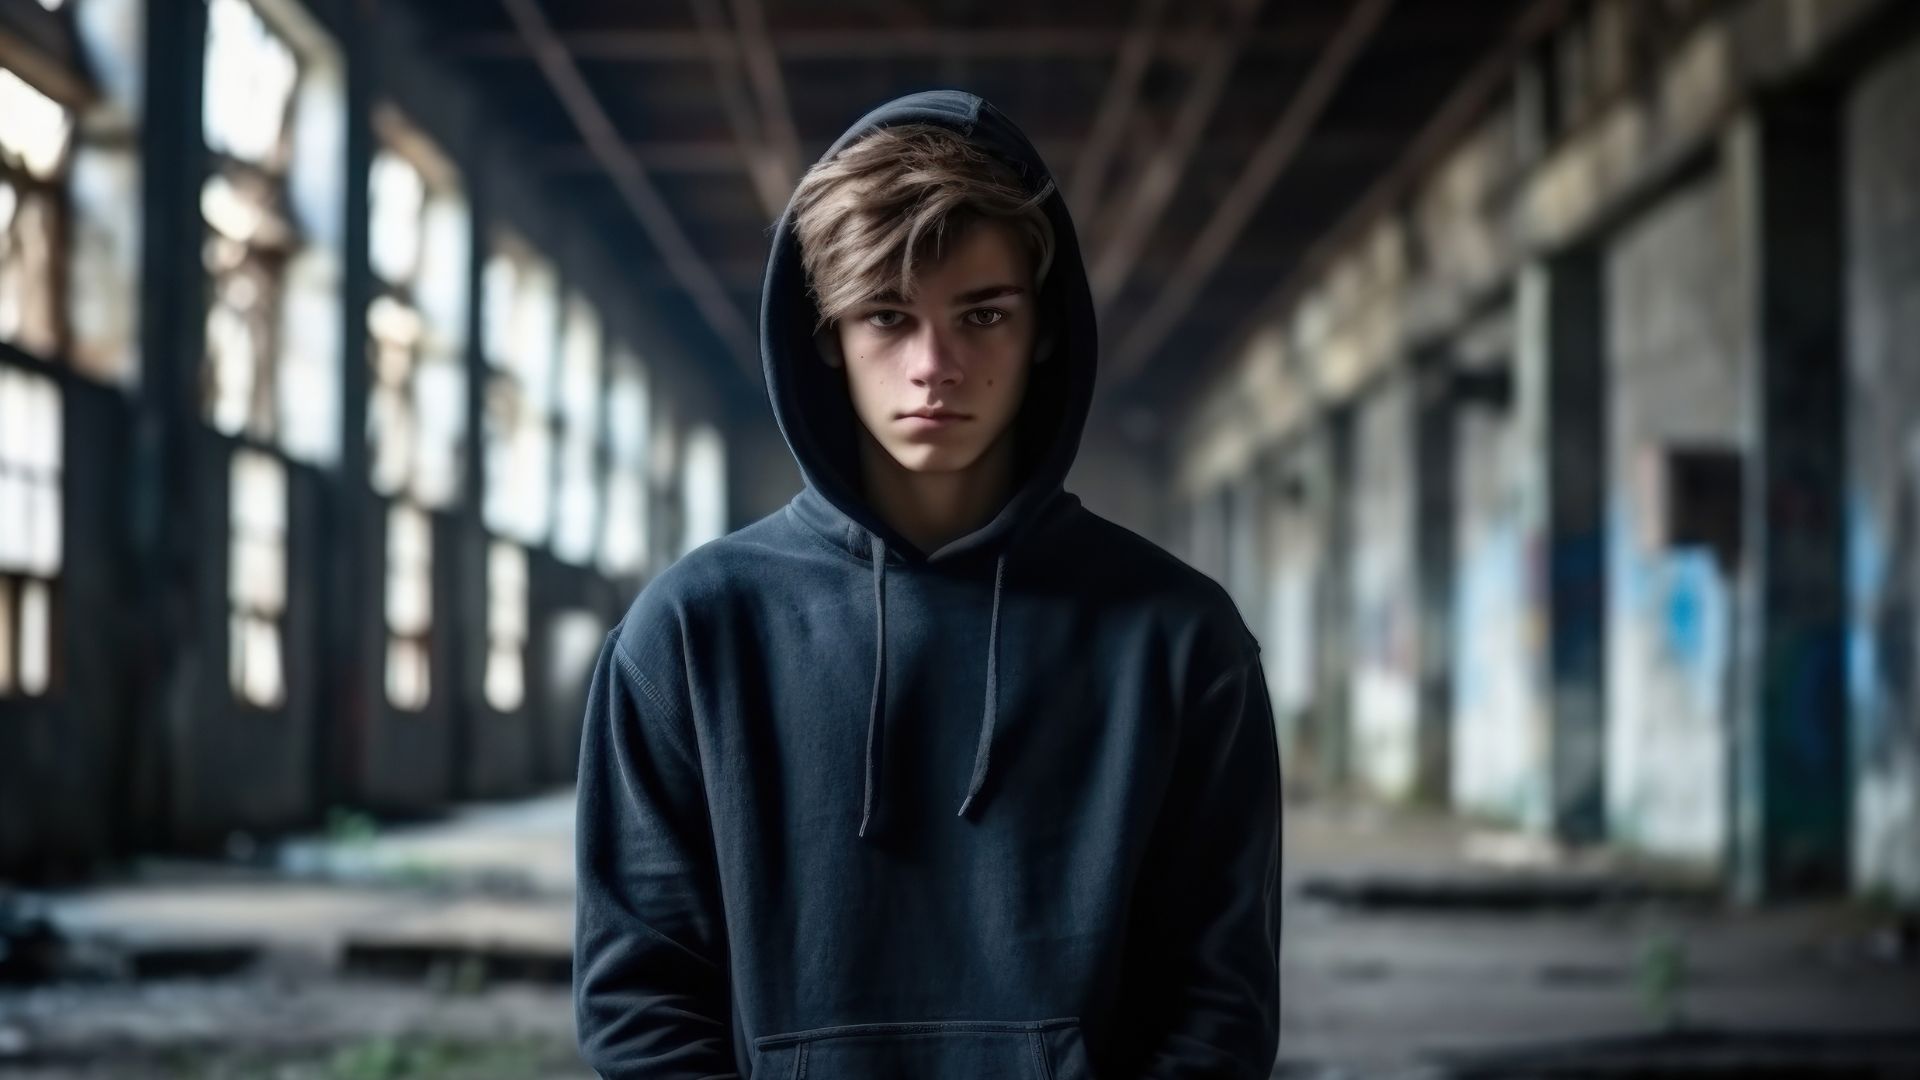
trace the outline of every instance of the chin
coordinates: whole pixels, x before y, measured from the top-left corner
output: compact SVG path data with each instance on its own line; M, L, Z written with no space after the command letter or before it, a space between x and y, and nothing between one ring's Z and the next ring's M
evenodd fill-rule
M962 471L973 464L980 456L977 451L941 446L929 446L922 444L911 444L889 450L891 458L903 469L913 473L934 474Z

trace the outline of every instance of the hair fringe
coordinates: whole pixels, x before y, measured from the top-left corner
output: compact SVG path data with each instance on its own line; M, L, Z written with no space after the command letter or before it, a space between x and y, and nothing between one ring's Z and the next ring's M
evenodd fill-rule
M817 331L866 298L892 290L904 298L913 295L915 266L930 259L937 262L947 242L977 220L997 220L1012 225L1033 254L1035 288L1044 281L1054 259L1056 240L1043 206L1056 187L1050 178L1035 192L1026 192L1015 168L946 128L930 124L908 124L876 129L809 169L796 188L792 221L808 283L820 314Z

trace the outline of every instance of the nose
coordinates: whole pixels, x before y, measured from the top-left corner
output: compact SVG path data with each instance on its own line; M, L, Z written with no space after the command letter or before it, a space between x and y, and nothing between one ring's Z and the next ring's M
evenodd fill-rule
M908 345L906 372L913 384L920 387L947 386L958 384L962 380L963 372L957 349L944 331L928 320Z

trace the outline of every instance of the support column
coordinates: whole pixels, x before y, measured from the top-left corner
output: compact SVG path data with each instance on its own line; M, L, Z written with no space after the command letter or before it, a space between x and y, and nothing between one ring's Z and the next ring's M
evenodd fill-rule
M346 83L345 184L344 263L342 268L341 453L331 495L325 619L328 678L324 682L327 751L321 788L327 805L363 804L367 797L367 758L379 711L385 708L383 685L385 638L382 577L384 526L380 503L372 494L366 419L370 383L366 315L375 290L369 259L369 175L375 145L371 122L377 64L372 7L363 0L354 0L340 32Z
M1845 631L1844 516L1845 466L1841 129L1836 103L1816 91L1767 105L1736 123L1724 146L1745 229L1749 339L1754 350L1749 408L1756 449L1749 466L1745 528L1754 558L1747 578L1747 644L1738 661L1741 687L1733 749L1733 862L1736 890L1747 901L1845 890L1849 864L1849 771L1843 635Z
M1516 379L1520 423L1536 467L1528 494L1532 557L1530 601L1537 633L1530 665L1534 675L1533 711L1544 736L1547 827L1556 838L1569 843L1595 842L1605 836L1605 524L1607 401L1602 274L1597 252L1589 247L1537 262L1521 270L1518 294L1520 322Z
M1318 616L1313 742L1318 764L1313 779L1324 792L1339 793L1351 785L1351 674L1354 658L1351 591L1353 527L1354 445L1352 405L1341 405L1325 414L1314 437L1319 443L1310 496L1324 539L1324 558L1314 605Z
M1454 409L1451 357L1442 349L1416 356L1412 373L1415 394L1414 481L1415 570L1419 589L1417 747L1414 795L1417 801L1440 808L1450 802L1452 765L1452 657L1456 519Z
M1266 545L1264 479L1259 462L1257 458L1247 465L1244 471L1227 482L1228 516L1226 583L1246 624L1254 628L1264 627L1266 598Z
M202 535L206 487L195 475L195 435L201 410L200 385L208 295L201 255L204 232L198 200L208 163L201 127L206 27L205 4L186 4L162 17L156 9L147 11L145 64L146 108L142 119L143 231L141 279L141 370L129 460L130 554L137 591L128 623L138 644L131 699L138 714L129 747L128 843L137 849L162 846L174 838L178 738L189 729L210 679L225 686L226 656L207 653L198 554L201 545L226 539Z

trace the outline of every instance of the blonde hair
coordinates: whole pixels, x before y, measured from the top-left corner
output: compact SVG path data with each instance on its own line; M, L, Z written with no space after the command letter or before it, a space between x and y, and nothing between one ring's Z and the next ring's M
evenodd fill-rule
M943 243L981 220L995 220L1011 225L1026 243L1033 259L1036 290L1051 266L1055 244L1053 228L1041 205L1055 188L1049 178L1037 192L1028 192L1012 166L946 128L931 124L904 124L876 129L809 169L796 188L791 213L806 275L824 327L869 298L891 292L906 300L913 295L915 267L928 258L938 261Z

